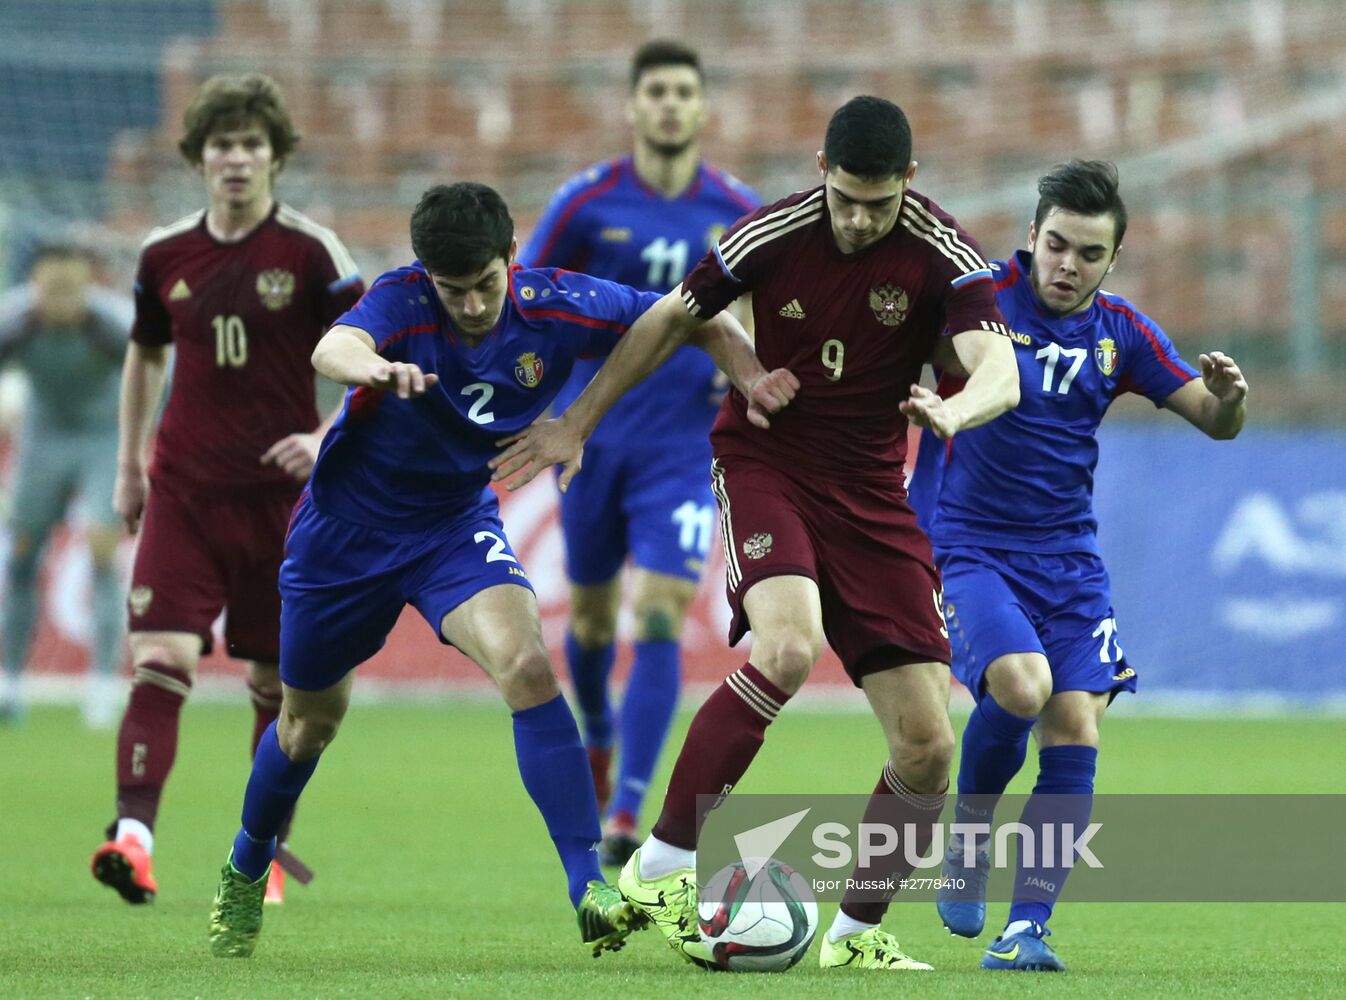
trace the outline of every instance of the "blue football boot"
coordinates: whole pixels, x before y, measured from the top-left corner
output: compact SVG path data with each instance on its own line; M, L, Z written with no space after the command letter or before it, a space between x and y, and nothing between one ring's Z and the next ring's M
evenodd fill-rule
M982 969L1052 972L1064 972L1067 968L1044 939L1050 935L1050 931L1035 922L1028 929L1006 936L997 937L984 953L981 963Z
M944 883L937 892L937 910L944 925L953 934L969 938L980 936L985 924L987 885L990 872L990 857L986 850L977 850L975 854L975 868L964 868L962 838L951 838L945 856L941 873ZM953 880L962 880L963 888L954 888L948 884Z

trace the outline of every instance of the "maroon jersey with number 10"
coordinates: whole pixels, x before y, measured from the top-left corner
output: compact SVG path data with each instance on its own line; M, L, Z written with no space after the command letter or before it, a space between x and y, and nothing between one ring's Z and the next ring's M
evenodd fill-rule
M311 353L327 326L358 301L364 287L353 259L334 233L279 202L268 217L242 241L222 243L207 231L204 210L152 232L143 247L136 280L136 319L131 339L144 346L174 345L175 357L171 394L159 427L150 472L155 479L218 492L270 487L296 489L297 483L282 470L259 459L275 442L292 433L313 431L318 424Z
M798 377L802 387L790 406L772 419L772 429L763 432L747 423L745 398L735 392L726 397L711 435L716 457L742 456L769 461L778 468L843 480L857 476L900 477L906 452L907 421L897 408L929 359L938 337L978 328L1007 334L994 294L989 270L975 241L929 199L908 189L892 232L876 243L848 256L836 247L823 187L791 195L742 219L725 233L682 284L683 300L693 315L709 319L741 294L752 292L757 355L768 370L784 366Z

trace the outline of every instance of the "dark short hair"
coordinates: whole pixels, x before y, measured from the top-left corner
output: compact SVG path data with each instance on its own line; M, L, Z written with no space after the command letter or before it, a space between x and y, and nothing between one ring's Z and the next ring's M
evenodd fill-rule
M696 72L699 80L704 80L703 72L698 53L689 47L677 41L659 39L646 42L636 52L632 60L630 72L630 83L632 91L637 89L641 76L649 70L668 66L688 66Z
M1114 250L1120 246L1127 226L1127 211L1119 193L1119 175L1116 165L1109 161L1076 159L1055 166L1038 180L1039 199L1034 218L1035 228L1040 230L1047 215L1054 207L1082 215L1113 215L1115 237Z
M909 122L901 108L887 100L872 96L856 96L834 112L828 124L824 144L824 155L829 169L840 168L864 180L879 180L906 173L911 161L912 139Z
M484 269L499 256L507 260L515 226L504 201L496 191L486 185L470 182L459 182L451 185L436 185L425 192L411 215L410 234L412 250L430 273L442 276L454 276L474 274Z
M286 108L278 84L268 76L253 73L242 75L217 75L207 80L191 101L183 116L184 133L178 148L186 160L195 167L202 162L204 144L212 133L260 125L267 133L275 161L282 164L301 140Z

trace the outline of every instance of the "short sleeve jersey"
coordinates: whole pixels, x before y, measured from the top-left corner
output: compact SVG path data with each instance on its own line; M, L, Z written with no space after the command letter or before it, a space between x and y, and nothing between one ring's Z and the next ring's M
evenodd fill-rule
M647 291L665 293L676 287L693 263L739 218L761 205L760 199L740 181L708 164L701 163L691 184L679 195L670 199L642 183L629 156L591 167L567 181L554 196L518 260L525 266L553 266L580 271ZM705 352L684 346L634 390L620 399L597 425L591 440L600 443L691 437L703 441L713 422L720 394L715 389L716 366ZM555 401L558 413L570 405L595 375L600 361L579 361L572 376Z
M802 383L798 395L765 432L749 425L745 399L735 391L726 398L713 428L712 441L716 456L749 456L773 462L782 468L831 477L877 476L900 483L906 451L907 420L898 409L941 335L979 329L1007 333L993 296L989 270L975 241L929 199L908 189L890 234L853 254L843 254L834 241L824 188L818 187L771 204L733 226L682 283L683 300L694 316L711 317L744 292L752 292L757 354L767 369L788 368Z
M63 328L44 324L36 312L35 297L30 286L21 286L0 297L0 364L13 364L24 371L32 391L25 425L30 432L110 436L115 440L121 368L131 323L130 300L96 285L87 291L87 311L82 321Z
M131 339L144 346L173 345L175 356L171 392L157 434L150 475L216 491L293 487L293 479L276 466L259 462L273 443L293 433L312 431L318 424L311 353L329 324L357 300L364 288L353 259L334 233L279 202L267 218L239 242L223 243L209 234L203 210L151 233L143 246L135 284L136 316Z
M383 274L354 308L337 321L367 332L385 360L413 363L440 379L423 396L408 400L363 386L350 389L336 424L324 441L311 482L313 499L322 512L382 530L409 532L428 530L481 503L491 475L486 462L500 451L499 439L527 427L544 413L571 374L576 358L607 355L624 332L659 296L580 274L553 269L510 269L508 294L496 325L476 346L470 346L448 317L423 266L417 263Z
M937 548L967 545L1042 553L1098 552L1092 501L1093 477L1098 458L1097 430L1112 401L1127 391L1143 395L1157 406L1198 374L1182 359L1160 326L1122 297L1101 290L1087 311L1061 318L1044 310L1031 286L1031 253L1020 250L1013 258L992 263L998 302L1011 328L1020 377L1021 399L1017 408L980 427L960 433L946 443L924 436L911 492ZM941 383L941 393L955 392L961 383L945 378Z

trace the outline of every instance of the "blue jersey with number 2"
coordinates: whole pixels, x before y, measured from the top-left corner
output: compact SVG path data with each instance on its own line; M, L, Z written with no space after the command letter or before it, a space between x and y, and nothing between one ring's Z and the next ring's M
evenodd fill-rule
M488 460L499 452L497 440L527 427L545 411L570 375L577 358L606 356L622 334L659 296L583 275L544 269L513 268L508 272L509 290L498 322L478 345L469 347L448 317L423 266L417 263L384 274L337 323L367 331L384 359L414 363L440 380L421 397L402 401L395 394L357 386L348 391L342 413L324 441L312 476L311 493L320 511L379 530L419 532L481 502L489 480Z

